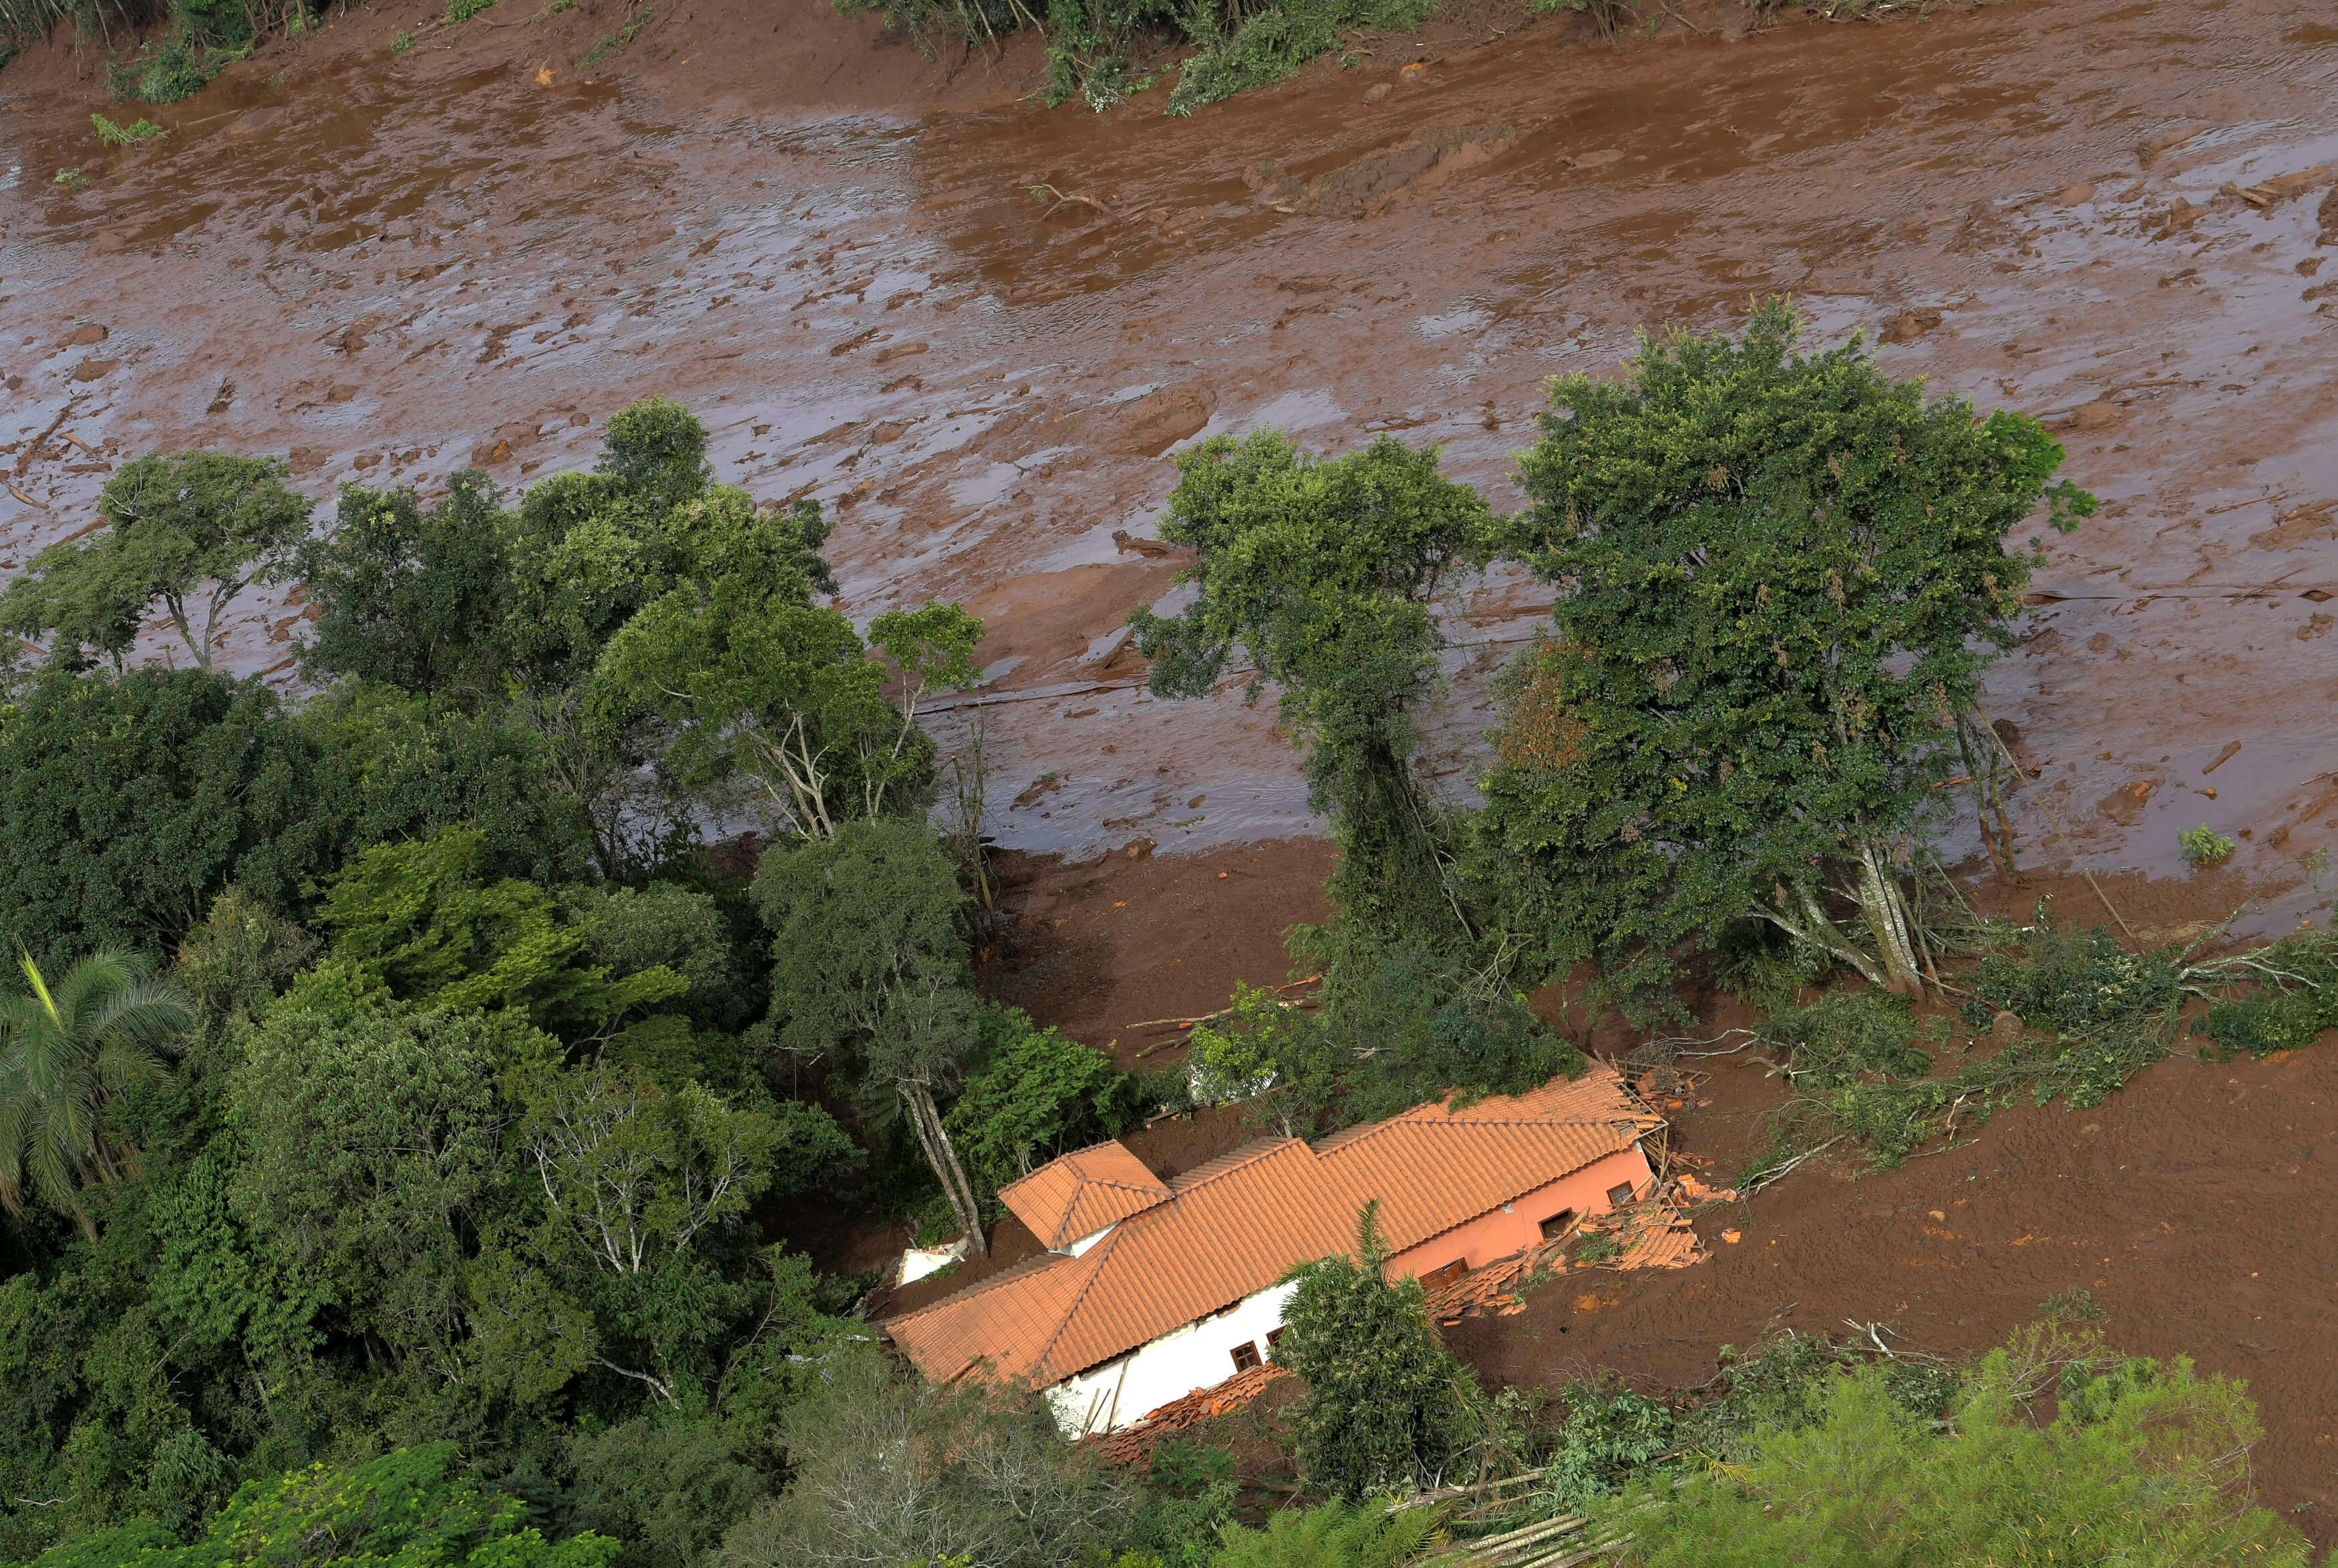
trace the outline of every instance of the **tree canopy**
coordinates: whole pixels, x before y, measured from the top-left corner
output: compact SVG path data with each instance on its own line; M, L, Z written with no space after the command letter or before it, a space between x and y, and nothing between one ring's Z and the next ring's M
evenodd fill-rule
M1509 924L1557 965L1594 956L1623 995L1655 993L1683 944L1712 946L1729 921L1755 916L1897 988L1920 985L1919 958L1898 885L1911 836L1939 809L1960 730L1989 660L2010 643L2034 554L2007 549L2005 536L2038 511L2062 529L2093 508L2091 496L2051 481L2062 450L2031 418L2000 412L1980 419L1962 398L1924 400L1920 384L1888 378L1859 339L1809 356L1796 351L1799 319L1775 301L1756 310L1742 336L1645 338L1624 381L1557 380L1538 442L1518 463L1531 506L1506 527L1506 544L1557 589L1550 639L1529 652L1507 682L1496 763L1485 779L1484 876L1502 890ZM1869 926L1875 958L1836 929L1822 897L1837 874Z
M110 477L100 494L99 513L105 528L91 538L52 544L36 554L27 573L0 594L0 631L29 638L50 637L50 660L61 667L78 670L100 656L122 671L151 605L159 601L197 668L211 669L221 614L246 587L286 576L308 531L311 504L283 483L290 470L283 461L199 451L135 459Z

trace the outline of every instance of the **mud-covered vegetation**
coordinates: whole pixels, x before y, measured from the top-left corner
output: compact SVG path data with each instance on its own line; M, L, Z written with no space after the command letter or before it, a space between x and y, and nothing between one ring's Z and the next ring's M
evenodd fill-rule
M1751 1039L1794 1088L1755 1181L1847 1138L1885 1165L2015 1101L2093 1106L2176 1046L2187 1002L2203 1051L2264 1051L2306 1044L2338 1015L2330 934L2306 931L2257 955L2137 950L2108 930L2061 927L2043 906L2027 926L1975 916L1941 867L1934 841L1967 799L2000 850L2008 829L1999 799L1971 784L1974 757L2002 748L1979 705L1980 676L2019 636L2022 591L2041 547L2023 528L2069 530L2096 503L2056 474L2061 449L2034 421L1892 382L1858 341L1806 355L1789 309L1761 306L1741 337L1648 338L1621 382L1562 379L1518 472L1531 505L1508 519L1391 438L1341 458L1311 458L1273 432L1208 440L1183 455L1162 537L1194 549L1194 601L1175 620L1133 618L1156 695L1198 696L1246 659L1253 701L1271 686L1340 851L1330 923L1292 933L1294 975L1322 977L1316 1011L1248 987L1192 1036L1196 1094L1248 1101L1286 1132L1376 1116L1457 1083L1511 1087L1567 1068L1573 1051L1522 1000L1535 987L1565 983L1646 1030L1683 1022L1696 983L1718 983L1767 1014ZM1437 691L1438 597L1500 559L1530 568L1557 590L1550 626L1497 681L1501 713L1473 805L1435 796L1417 770L1417 713Z

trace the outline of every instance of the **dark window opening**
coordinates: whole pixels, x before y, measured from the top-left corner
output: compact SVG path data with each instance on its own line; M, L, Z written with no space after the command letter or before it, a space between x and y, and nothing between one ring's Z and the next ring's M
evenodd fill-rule
M1459 1279L1468 1271L1466 1258L1456 1259L1443 1266L1422 1274L1419 1278L1424 1289L1433 1291Z
M1261 1365L1262 1357L1254 1341L1246 1341L1232 1348L1232 1358L1237 1372L1246 1371Z
M1270 1357L1286 1331L1284 1328L1278 1328L1270 1331L1266 1337L1266 1343Z
M1577 1211L1571 1209L1565 1209L1541 1221L1540 1231L1542 1238L1547 1240L1558 1240L1571 1231L1577 1222Z
M1623 1205L1631 1201L1634 1195L1634 1186L1629 1183L1624 1183L1611 1189L1606 1193L1606 1199L1611 1207Z

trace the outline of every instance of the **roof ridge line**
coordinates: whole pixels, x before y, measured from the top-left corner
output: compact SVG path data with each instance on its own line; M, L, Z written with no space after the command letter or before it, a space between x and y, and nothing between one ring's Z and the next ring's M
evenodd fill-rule
M1314 1152L1307 1140L1295 1137L1255 1140L1260 1145L1256 1152L1238 1160L1233 1157L1242 1152L1237 1149L1194 1168L1200 1170L1221 1161L1228 1161L1222 1170L1212 1171L1184 1189L1171 1188L1173 1200L1207 1185L1281 1151L1291 1144L1299 1144L1312 1156ZM1180 1175L1191 1175L1190 1171Z
M1046 1361L1056 1345L1059 1343L1081 1305L1102 1274L1104 1259L1116 1243L1116 1232L1100 1240L1077 1260L1083 1262L1093 1257L1096 1260L1090 1266L1088 1279L1066 1303L1054 1328L1031 1358L1026 1376L1036 1372ZM1126 1355L1132 1347L1116 1353Z
M908 1322L948 1306L957 1305L1009 1283L1043 1272L1052 1265L1080 1260L1068 1255L1049 1250L912 1310L883 1320L879 1327Z

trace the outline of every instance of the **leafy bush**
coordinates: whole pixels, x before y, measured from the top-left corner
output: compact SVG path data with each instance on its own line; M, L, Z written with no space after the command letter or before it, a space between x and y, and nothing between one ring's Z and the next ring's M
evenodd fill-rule
M2212 1039L2220 1054L2228 1056L2245 1051L2257 1055L2309 1045L2338 1023L2338 934L2324 931L2294 935L2249 956L2244 972L2257 983L2245 996L2216 999L2193 1028Z
M134 145L168 134L164 129L142 118L127 126L116 123L100 113L93 113L91 118L93 125L102 142L111 146Z
M1814 1383L1800 1420L1763 1422L1746 1436L1724 1465L1685 1470L1636 1485L1598 1510L1596 1522L1633 1537L1623 1561L1641 1568L1743 1568L1819 1563L1922 1568L1983 1563L2260 1563L2305 1568L2306 1546L2293 1527L2253 1502L2246 1452L2259 1434L2253 1408L2237 1382L2196 1377L2187 1361L2072 1364L2059 1381L2055 1418L2040 1425L2030 1415L2037 1369L2007 1349L1998 1349L1965 1380L1941 1420L1928 1419L1894 1395L1888 1367L1870 1365Z
M2185 858L2195 866L2210 864L2229 858L2238 848L2234 840L2218 834L2205 824L2194 828L2180 831L2178 835L2179 847Z
M1335 1500L1313 1507L1285 1509L1273 1514L1262 1532L1232 1523L1223 1528L1223 1547L1211 1561L1211 1568L1397 1568L1412 1559L1435 1527L1434 1514L1425 1508L1392 1513L1384 1502L1351 1503Z
M1554 1513L1581 1513L1609 1494L1628 1476L1650 1465L1675 1447L1675 1422L1670 1406L1625 1388L1573 1384L1557 1392L1569 1412L1557 1432L1543 1488Z
M1363 26L1410 33L1435 11L1435 0L1281 0L1276 4L1250 11L1229 34L1213 8L1199 7L1190 15L1199 51L1184 64L1167 111L1173 114L1190 114L1194 108L1293 76L1305 64L1337 46L1341 31Z
M1099 1050L1066 1037L1054 1028L1038 1029L1021 1010L984 1004L975 1019L980 1056L945 1122L987 1206L995 1206L996 1191L1059 1154L1115 1136L1142 1114L1131 1096L1135 1082Z

